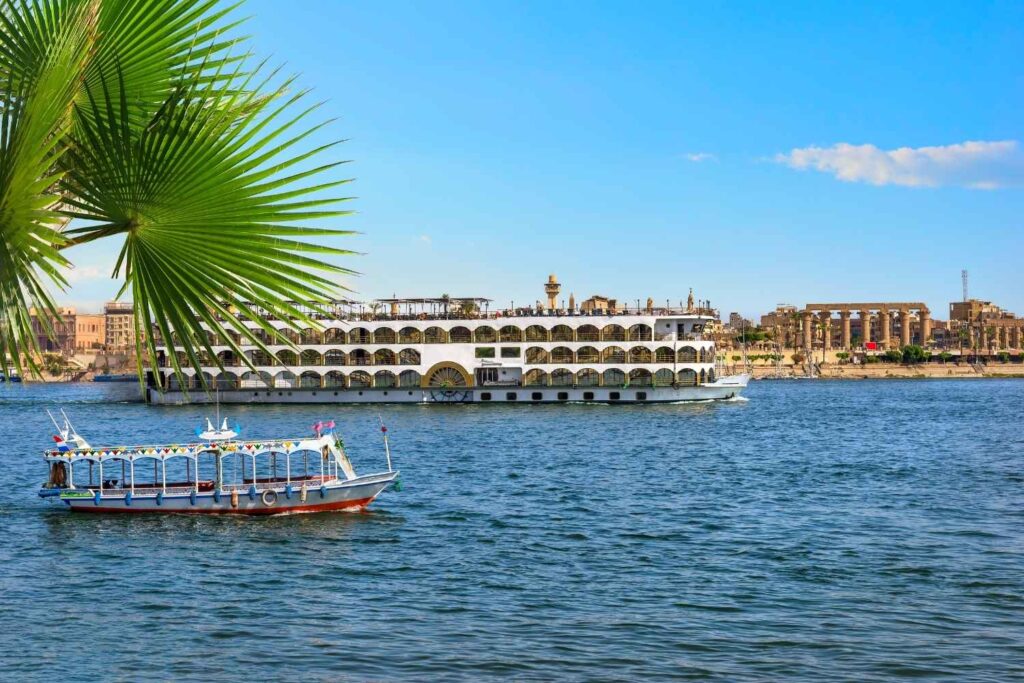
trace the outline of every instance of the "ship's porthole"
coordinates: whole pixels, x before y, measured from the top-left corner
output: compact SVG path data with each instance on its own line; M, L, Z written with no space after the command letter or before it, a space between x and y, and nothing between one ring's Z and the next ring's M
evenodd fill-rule
M413 395L413 393L414 392L410 391L409 390L408 395L412 396L410 395Z
M558 392L557 397L558 400L568 400L568 392Z
M595 393L587 391L589 392L584 392L583 396L584 400L593 400L594 398L594 394Z
M278 392L278 395L281 396L284 394L282 392Z
M359 390L358 395L362 396L360 395L363 395L363 393L364 392L360 391Z
M609 395L609 400L615 401L620 399L620 393L618 392L610 392Z
M387 396L389 392L385 391L383 393L384 396Z
M537 401L539 401L543 399L543 394L540 392L533 392L532 395L532 400Z
M254 396L258 396L259 394L258 390L257 392L254 392Z
M334 392L334 396L338 396L338 393L340 392L336 391Z

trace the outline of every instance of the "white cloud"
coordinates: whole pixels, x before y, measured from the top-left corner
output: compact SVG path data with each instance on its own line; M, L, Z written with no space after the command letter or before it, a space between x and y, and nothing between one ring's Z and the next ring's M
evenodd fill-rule
M89 265L83 266L76 266L68 270L65 275L69 283L73 284L91 280L95 280L103 278L109 278L111 269L109 268L104 269L98 266Z
M684 155L686 159L692 162L698 163L706 161L713 161L717 160L716 155L708 152L691 152Z
M999 141L967 141L951 145L883 150L871 144L855 145L841 143L825 148L813 146L795 149L775 156L774 161L799 170L810 169L831 174L845 182L861 182L876 185L896 185L914 187L960 186L978 189L993 189L1020 184L1024 179L1024 158L1015 139Z
M417 241L430 245L432 241L430 236L425 234L424 234L417 237Z

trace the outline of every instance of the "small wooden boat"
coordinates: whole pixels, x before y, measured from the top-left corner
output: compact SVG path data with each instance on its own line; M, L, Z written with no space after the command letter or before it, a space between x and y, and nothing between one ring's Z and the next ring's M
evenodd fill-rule
M207 430L196 430L200 441L192 443L93 447L77 433L65 414L63 427L57 425L56 448L44 452L50 475L40 490L40 497L58 499L75 512L240 514L257 515L363 509L390 486L399 487L399 472L392 468L386 428L381 424L388 471L362 476L357 475L332 421L314 424L312 435L281 439L238 440L238 428L229 429L226 418L219 429L207 419Z

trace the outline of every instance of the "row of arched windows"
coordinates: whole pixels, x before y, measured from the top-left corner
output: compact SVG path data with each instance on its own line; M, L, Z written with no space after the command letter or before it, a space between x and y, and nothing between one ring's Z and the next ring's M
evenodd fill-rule
M683 363L714 362L714 351L710 349L698 349L687 346L674 350L669 347L659 347L653 351L645 347L634 347L627 350L617 346L611 346L600 350L594 347L585 346L576 350L566 347L555 347L549 351L540 347L530 347L526 349L525 364L578 364L599 363L606 364L669 363L678 362Z
M473 329L463 326L455 326L448 330L438 326L421 329L409 326L396 330L389 327L368 328L358 327L349 329L331 328L321 331L310 329L301 330L281 329L277 340L262 329L253 330L256 338L266 344L280 343L281 338L300 345L358 344L510 343L535 342L601 342L654 341L653 329L647 324L638 324L628 327L615 324L598 327L594 325L581 325L576 329L563 324L547 328L541 325L531 325L524 328L513 325L494 327L487 325ZM226 345L224 339L207 330L207 339L211 346ZM237 345L245 342L237 332L229 331L229 335ZM173 337L174 344L180 344L176 333Z
M249 372L239 377L229 373L221 373L215 377L207 373L203 373L207 386L215 389L276 388L336 389L349 388L412 388L421 386L422 375L414 370L407 370L399 373L383 370L372 374L364 371L355 371L347 374L339 371L332 371L322 375L314 371L307 371L297 375L289 371L284 371L273 374L266 372ZM202 380L197 376L187 379L186 389L202 389ZM180 390L181 385L173 375L166 378L167 389L171 391Z
M714 369L697 372L691 369L685 369L675 373L669 369L662 369L654 372L644 369L636 369L626 372L616 369L607 369L602 372L591 368L587 368L574 372L567 369L556 369L549 373L539 369L530 370L524 376L522 386L610 386L614 387L635 386L693 386L715 381Z
M422 376L414 370L406 370L398 374L383 369L372 374L364 371L343 372L332 371L322 375L314 371L306 371L297 375L289 371L283 371L273 374L266 372L246 372L241 378L229 373L221 373L215 377L203 372L207 387L226 390L253 388L357 389L364 388L413 388L421 386ZM590 367L574 372L568 369L556 369L549 373L538 369L529 370L523 377L522 386L608 386L613 387L636 386L693 386L715 381L714 369L695 371L687 368L676 373L668 369L661 369L654 372L644 369L635 369L628 372L617 369L597 370ZM173 375L166 378L168 391L181 390L181 385ZM202 381L198 376L187 379L187 389L202 389Z
M556 347L550 350L539 347L528 347L525 353L525 364L570 364L681 363L714 362L714 350L687 346L674 350L670 347L659 347L653 350L643 347L635 347L627 350L617 346L610 346L600 350L595 347L585 346L575 350L568 347ZM421 353L415 349L403 349L397 352L387 349L372 351L361 349L343 350L331 349L323 353L308 349L298 354L290 350L281 350L274 354L258 349L244 352L253 364L258 367L273 366L298 367L325 366L364 366L421 365ZM217 359L222 367L238 367L246 364L231 351L223 351L217 354ZM178 363L184 367L190 364L185 352L178 351ZM199 353L201 364L209 366L214 364L207 354ZM159 366L168 368L170 364L165 358Z

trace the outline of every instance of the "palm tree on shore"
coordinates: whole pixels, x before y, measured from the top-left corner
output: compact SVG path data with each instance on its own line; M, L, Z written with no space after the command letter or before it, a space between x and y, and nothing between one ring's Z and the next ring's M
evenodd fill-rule
M336 143L312 144L313 137L327 122L311 122L318 105L307 105L307 91L294 89L294 79L254 61L242 49L235 9L213 0L0 0L0 369L38 372L39 347L31 326L32 308L47 327L59 317L52 291L68 288L69 248L103 239L117 256L112 277L124 279L120 293L133 299L140 375L145 360L156 366L156 338L177 339L190 366L199 367L201 354L217 361L209 339L223 339L236 357L245 358L238 344L286 343L265 317L311 326L338 287L337 278L352 272L328 260L351 253L329 242L350 232L322 224L343 214L335 190L348 180L336 176L339 160L320 160ZM167 358L180 380L183 372L176 353Z

